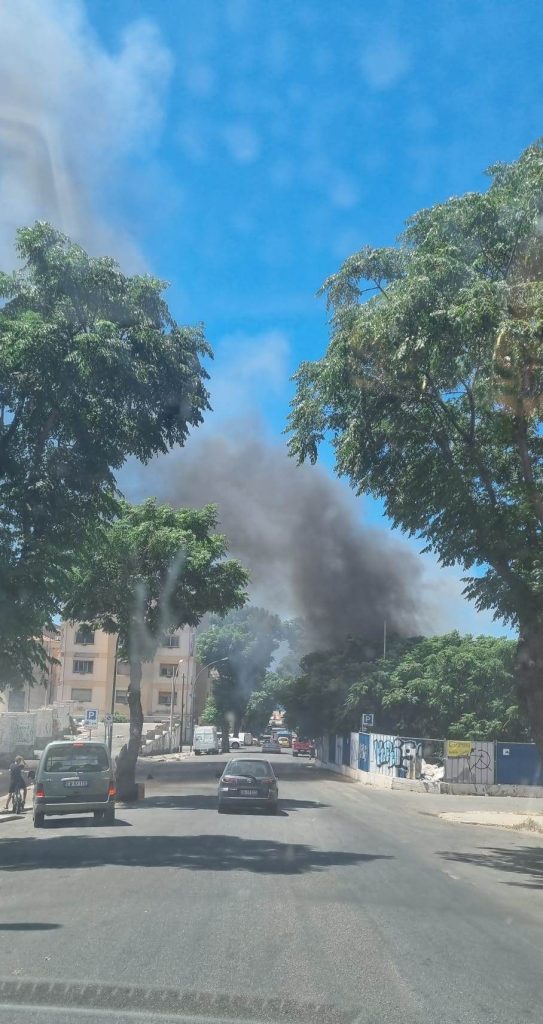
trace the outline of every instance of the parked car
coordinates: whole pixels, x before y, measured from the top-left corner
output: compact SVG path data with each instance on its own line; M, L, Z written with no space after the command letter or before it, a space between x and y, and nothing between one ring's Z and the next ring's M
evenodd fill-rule
M292 743L292 736L290 732L284 731L279 731L275 733L275 737L281 746L284 747L290 748Z
M194 730L193 744L193 748L195 755L206 754L218 754L220 749L218 735L215 726L196 726Z
M43 826L45 816L74 814L93 813L95 818L109 825L114 824L116 789L113 767L107 746L102 742L75 740L71 741L54 741L45 746L36 771L33 798L33 821L36 828Z
M315 744L313 740L305 737L294 737L292 743L292 757L304 756L315 757Z
M219 780L218 793L218 812L222 813L231 808L246 806L258 806L266 808L272 813L276 813L278 805L278 784L270 761L250 759L237 758L229 760L222 774L218 773Z
M278 741L271 737L262 743L261 750L262 753L282 753L282 748Z

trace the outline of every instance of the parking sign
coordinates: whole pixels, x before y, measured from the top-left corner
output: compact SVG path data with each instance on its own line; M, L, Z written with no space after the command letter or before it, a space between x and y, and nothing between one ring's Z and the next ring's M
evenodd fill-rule
M362 726L368 727L372 727L374 724L374 713L367 713L362 715Z
M99 722L99 713L98 709L87 708L85 715L85 726L90 729L98 727Z

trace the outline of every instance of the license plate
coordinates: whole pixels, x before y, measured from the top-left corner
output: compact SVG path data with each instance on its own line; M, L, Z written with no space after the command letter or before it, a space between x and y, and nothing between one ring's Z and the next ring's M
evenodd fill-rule
M258 790L256 789L241 789L239 793L243 796L258 796Z
M63 783L66 788L83 788L88 787L88 781L82 780L68 780Z

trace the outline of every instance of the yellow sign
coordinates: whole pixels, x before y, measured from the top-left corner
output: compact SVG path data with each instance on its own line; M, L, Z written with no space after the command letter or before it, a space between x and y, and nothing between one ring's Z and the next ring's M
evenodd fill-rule
M452 757L469 757L472 750L472 741L453 740L449 740L447 746L447 756Z

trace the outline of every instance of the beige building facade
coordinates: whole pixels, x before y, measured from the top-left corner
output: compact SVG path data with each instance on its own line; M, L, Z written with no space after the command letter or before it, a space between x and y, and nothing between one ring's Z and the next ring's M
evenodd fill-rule
M143 712L146 721L169 720L172 698L175 720L183 719L183 740L188 743L192 736L192 730L203 710L211 684L208 670L198 663L194 652L195 640L195 629L187 626L162 636L153 662L144 663L141 690ZM84 716L86 708L98 708L100 720L111 711L116 659L116 636L99 630L91 630L76 623L63 623L61 627L60 668L56 699L69 705L72 716ZM115 712L128 714L127 699L129 680L128 665L118 659L117 665L114 708Z
M20 686L12 686L8 684L0 693L0 713L6 711L13 712L30 711L50 705L56 698L60 676L60 659L61 641L57 634L50 632L45 632L42 638L42 645L48 660L44 667L35 667L33 684L25 683Z

